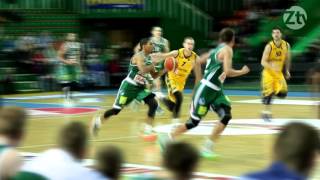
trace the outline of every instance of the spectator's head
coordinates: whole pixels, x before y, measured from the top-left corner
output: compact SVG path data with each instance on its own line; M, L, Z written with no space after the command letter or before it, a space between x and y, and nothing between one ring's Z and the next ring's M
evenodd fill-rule
M143 38L140 42L140 49L141 49L146 53L148 54L152 52L153 50L153 45L151 41L150 42L150 38Z
M282 36L282 32L280 28L281 27L274 27L272 30L272 36L273 40L277 41L280 40L281 40Z
M100 148L97 153L95 158L96 160L96 169L100 172L105 176L111 179L119 179L120 176L121 166L123 162L123 155L120 149L116 147L112 146L106 146L101 148Z
M276 161L283 162L285 164L291 169L296 172L303 175L308 176L310 172L315 165L316 156L320 149L320 143L319 134L316 129L308 125L301 123L290 123L284 127L282 131L277 138L274 147L274 157Z
M193 38L191 37L185 37L184 39L183 46L184 48L190 50L188 51L192 51L194 48L195 42Z
M174 179L180 180L181 179L191 179L192 175L196 168L199 160L199 154L196 148L195 148L191 145L187 143L181 142L174 142L176 143L169 144L166 149L163 155L164 167L166 167L169 171L173 173L174 177Z
M2 136L8 139L10 144L14 146L18 146L21 141L24 135L25 128L27 117L26 111L22 108L16 107L11 107L7 106L9 107L2 107L0 110L0 136Z
M80 159L84 158L86 151L87 144L88 140L88 136L85 125L80 122L71 122L64 126L60 132L59 137L59 146L63 149L67 151L75 157L75 158Z
M224 28L220 31L219 36L220 43L221 42L226 43L232 46L234 45L235 41L235 33L233 29L229 28Z
M152 26L151 33L153 37L157 37L158 38L162 36L162 28L158 26L154 26L153 28Z
M78 36L74 33L68 33L66 37L66 40L72 42L76 41L77 37Z

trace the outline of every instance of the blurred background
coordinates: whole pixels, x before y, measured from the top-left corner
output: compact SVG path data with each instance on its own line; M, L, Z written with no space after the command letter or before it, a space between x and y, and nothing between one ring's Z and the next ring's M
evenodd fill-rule
M209 48L217 46L217 33L224 27L231 27L235 29L237 35L234 62L234 67L240 67L244 64L248 64L251 69L251 73L235 80L227 80L226 89L235 89L258 90L261 70L260 61L265 44L271 40L271 28L279 25L283 30L284 39L290 43L292 48L292 78L289 83L290 91L304 91L308 89L306 74L313 67L319 65L320 53L320 13L317 0L182 0L0 0L0 75L1 85L0 90L2 94L49 91L60 90L56 79L57 51L68 33L74 33L78 35L77 41L81 43L81 62L82 70L79 79L79 87L84 90L118 87L122 79L126 76L128 64L134 48L141 38L150 36L150 31L153 26L159 26L163 28L163 36L170 41L170 49L177 49L181 47L182 40L186 36L193 36L196 42L196 51L200 54ZM284 11L294 5L302 6L307 13L307 24L299 30L292 30L286 27L282 19ZM189 78L189 87L193 87L193 79Z

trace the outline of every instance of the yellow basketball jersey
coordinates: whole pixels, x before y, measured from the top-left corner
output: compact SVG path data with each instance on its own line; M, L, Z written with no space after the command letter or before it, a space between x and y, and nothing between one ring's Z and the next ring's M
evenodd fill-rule
M171 79L175 79L179 81L185 81L189 75L193 68L197 55L196 53L192 51L191 55L189 57L185 57L184 53L183 52L184 48L182 48L178 50L178 54L176 58L175 58L177 61L177 66L175 71L169 71L168 74L168 78Z
M283 67L285 63L286 58L288 50L288 43L286 41L282 40L281 41L280 46L277 46L274 41L270 41L269 44L271 47L271 51L269 55L268 62L272 65L270 66L276 67L282 71Z

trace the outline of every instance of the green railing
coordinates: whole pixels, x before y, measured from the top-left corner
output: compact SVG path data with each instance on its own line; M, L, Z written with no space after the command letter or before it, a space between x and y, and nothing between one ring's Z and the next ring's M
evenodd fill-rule
M45 9L64 9L67 0L16 0L16 3L12 4L11 3L7 3L4 1L0 1L0 9L12 9L16 10L25 9L40 9L38 10Z
M137 0L137 2L141 2L143 5L143 9L91 9L87 7L87 0L17 0L16 4L10 4L0 0L0 9L28 10L30 9L45 10L49 9L56 10L54 9L60 10L83 14L113 14L113 17L117 16L122 17L122 15L126 14L129 16L132 14L140 15L140 17L148 17L151 15L159 17L171 18L176 20L178 24L183 25L181 26L189 27L193 30L198 31L205 35L211 30L211 24L212 18L192 4L184 0Z
M141 15L145 13L149 15L152 14L155 16L162 17L172 18L177 20L179 24L189 27L193 30L198 31L206 35L211 29L211 24L212 18L199 9L193 5L183 0L142 0L143 5L143 9L89 9L86 5L86 0L78 1L73 0L74 5L73 6L75 11L79 11L83 14L91 14L102 13L100 14L110 13L123 15L124 14L130 15L131 14L137 14L137 13Z

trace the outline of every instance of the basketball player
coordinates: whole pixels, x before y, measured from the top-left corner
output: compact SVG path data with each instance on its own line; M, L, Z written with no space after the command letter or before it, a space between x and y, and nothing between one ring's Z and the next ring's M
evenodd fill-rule
M174 57L177 62L175 71L169 71L166 75L166 81L168 92L168 97L160 97L161 101L167 106L168 110L172 112L172 119L173 117L172 123L179 123L180 111L183 99L183 91L188 77L192 70L194 70L195 78L195 85L201 80L201 64L197 61L199 57L197 55L193 50L195 42L192 37L185 37L183 43L183 48L169 52L158 56L158 58L163 59L170 57ZM152 56L156 56L159 54L155 54Z
M66 39L66 40L61 46L58 52L58 58L60 61L57 72L58 78L62 87L62 91L64 92L65 98L65 102L70 104L71 94L72 96L71 91L76 88L77 84L77 83L81 69L80 64L80 47L81 47L79 42L76 42L77 37L76 34L72 33L68 33Z
M149 74L153 77L156 78L159 73L155 72L155 66L151 59L150 55L153 49L154 48L150 38L145 38L140 41L140 45L142 50L132 56L129 68L129 72L126 78L122 82L118 91L118 93L112 108L104 112L103 116L98 116L93 118L92 125L91 129L93 134L97 134L97 132L101 125L101 120L106 120L112 116L117 114L127 105L133 100L136 99L139 101L144 101L149 108L146 120L143 137L154 136L152 129L153 122L158 104L156 100L155 101L155 96L150 90L146 88L146 78Z
M243 66L241 70L236 70L232 68L232 64L233 50L235 35L233 30L229 28L223 28L219 34L219 39L221 43L214 49L202 56L199 60L201 62L207 60L204 76L196 88L192 100L189 120L184 124L179 125L171 132L167 134L159 136L159 144L163 149L169 141L191 129L196 127L207 113L209 109L214 110L221 120L215 125L214 130L208 139L206 140L202 150L202 154L204 157L213 158L217 156L213 152L214 141L215 143L228 124L231 118L231 105L229 99L224 94L222 85L226 77L237 77L248 73L250 69L246 66Z
M262 83L261 81L262 89L262 102L264 106L264 110L262 112L262 119L266 121L271 121L271 101L274 95L280 98L285 98L288 92L286 80L290 78L290 64L291 58L290 51L290 47L289 43L283 40L281 31L278 27L272 28L272 36L273 40L268 43L265 47L261 61L261 65L263 66L262 77Z
M151 38L151 42L152 42L154 46L153 53L164 53L169 52L169 41L166 39L162 37L162 28L158 26L156 26L151 29L151 34L152 34ZM149 82L151 82L151 88L153 88L156 94L162 95L161 90L161 81L160 77L153 79L149 77ZM158 63L155 67L157 71L161 72L163 69L164 68L162 63ZM161 114L165 113L164 112L159 105L157 109L157 113ZM136 54L140 49L139 45L139 43L135 48L134 50ZM133 107L138 103L137 101L133 101L133 103L136 103Z

